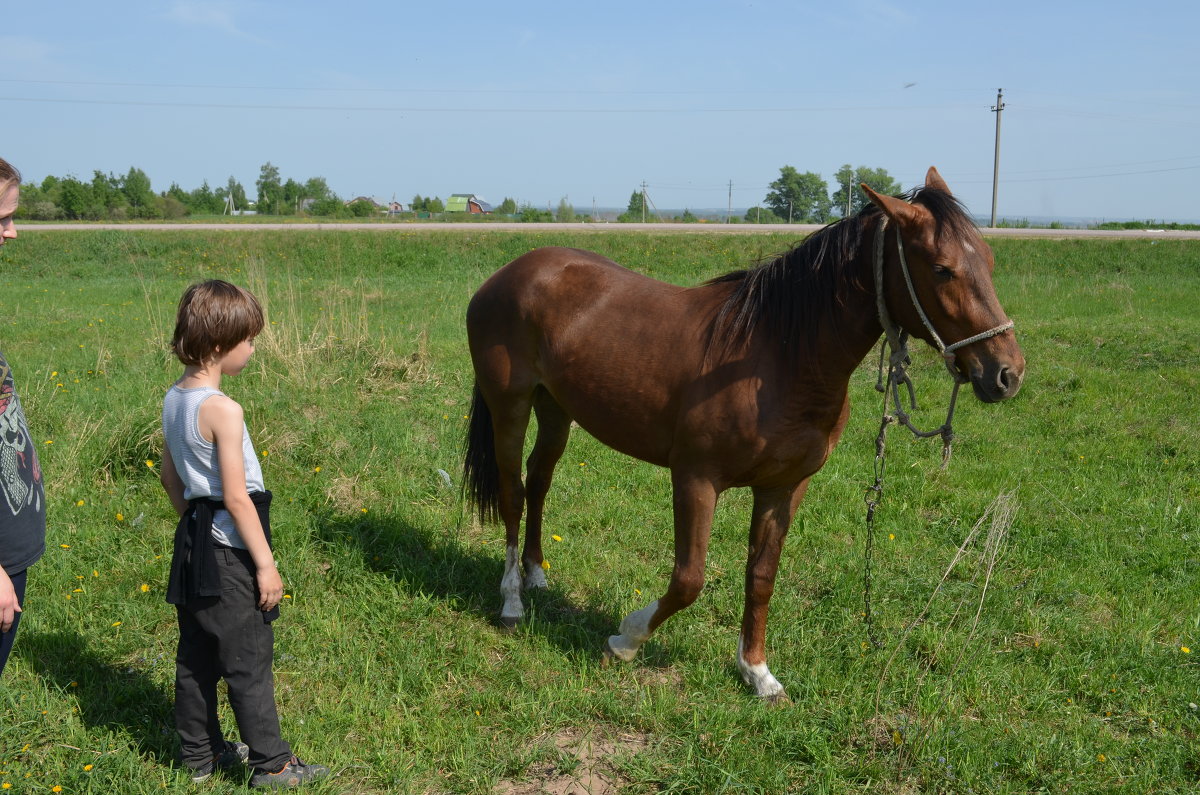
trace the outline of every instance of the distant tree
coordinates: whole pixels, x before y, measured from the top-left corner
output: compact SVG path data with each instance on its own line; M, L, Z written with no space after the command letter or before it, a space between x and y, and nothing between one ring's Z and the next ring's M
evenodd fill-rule
M771 209L756 206L748 209L744 217L745 223L761 223L765 224L769 223L773 224L782 223L786 220L777 217Z
M440 197L426 198L426 207L429 213L441 213L445 212L445 206Z
M149 177L140 169L132 167L129 171L119 182L120 191L124 196L130 208L130 215L135 218L142 218L153 217L156 213L157 205Z
M316 201L324 200L334 195L332 190L329 187L324 177L312 177L305 182L303 190L303 197L309 199Z
M347 207L350 215L360 218L373 216L379 212L379 208L371 201L364 199L360 199L351 202Z
M554 220L554 216L549 210L545 210L535 207L530 204L526 203L521 205L519 212L519 221L528 223L537 222L550 222Z
M219 214L223 208L223 200L211 188L205 180L200 187L192 190L185 201L192 213L209 215L210 214Z
M295 214L299 212L301 203L305 196L304 186L290 177L282 186L281 191L281 203L280 214Z
M335 195L331 194L323 198L315 199L308 211L315 216L330 217L347 216L349 212L344 202Z
M82 182L71 176L61 179L57 187L59 199L58 203L65 218L74 220L85 219L94 219L99 217L99 207L94 201L90 185Z
M256 181L257 196L256 209L259 214L276 215L281 214L284 210L283 186L281 181L279 168L268 161L261 167L259 177Z
M688 209L685 208L683 215L678 220L682 223L698 223L699 219Z
M861 166L853 169L849 164L845 164L836 172L835 177L838 188L831 196L832 208L844 217L847 213L847 192L849 191L850 206L849 215L857 214L865 205L868 200L858 185L865 183L878 193L885 195L896 195L902 192L902 186L887 173L886 169Z
M234 176L230 176L228 180L227 185L224 189L218 189L217 194L222 200L224 207L224 202L231 199L235 210L244 210L248 208L250 204L248 200L244 189L240 182L236 180Z
M515 215L518 211L518 206L514 199L507 197L496 207L496 213L504 215Z
M763 202L780 218L797 223L823 223L829 220L830 212L830 203L827 184L819 175L811 172L800 173L792 166L783 166L780 177L769 185L770 191Z
M555 220L560 223L567 222L571 222L575 221L575 211L573 205L569 202L568 198L564 196L560 200L554 214Z
M102 210L105 217L125 217L128 202L121 188L121 181L111 174L107 175L96 169L91 183L92 195L96 203Z
M631 195L626 212L622 213L618 218L618 222L627 223L639 223L646 220L645 203L644 193L635 190Z

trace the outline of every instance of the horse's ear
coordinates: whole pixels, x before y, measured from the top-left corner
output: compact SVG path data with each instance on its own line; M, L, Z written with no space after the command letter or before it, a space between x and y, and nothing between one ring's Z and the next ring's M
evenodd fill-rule
M931 166L928 170L925 180L925 187L932 188L951 194L950 189L935 167Z
M879 207L889 218L898 223L918 221L918 212L914 206L902 199L884 195L875 191L865 183L860 183L860 187L874 205Z

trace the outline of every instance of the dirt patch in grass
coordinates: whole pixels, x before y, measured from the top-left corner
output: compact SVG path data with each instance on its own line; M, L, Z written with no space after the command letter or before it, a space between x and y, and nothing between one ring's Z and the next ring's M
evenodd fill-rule
M493 795L615 795L627 783L618 767L622 760L642 752L649 744L649 738L642 734L626 732L607 733L570 728L560 731L549 737L549 741L557 751L558 759L532 764L521 781L501 781L492 791Z

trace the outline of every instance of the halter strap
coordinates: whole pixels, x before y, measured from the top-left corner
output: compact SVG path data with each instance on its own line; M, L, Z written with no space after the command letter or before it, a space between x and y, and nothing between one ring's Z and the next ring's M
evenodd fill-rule
M946 345L933 327L917 295L905 254L902 236L897 230L897 250L902 273L914 308L933 341L934 346L942 356L948 371L957 383L964 383L968 380L954 366L954 352L960 348L998 335L1013 328L1014 324L1012 320L950 345ZM907 359L907 352L904 348L906 334L892 320L886 306L883 287L884 239L889 217L882 215L875 241L874 274L877 309L880 321L895 354L903 350Z

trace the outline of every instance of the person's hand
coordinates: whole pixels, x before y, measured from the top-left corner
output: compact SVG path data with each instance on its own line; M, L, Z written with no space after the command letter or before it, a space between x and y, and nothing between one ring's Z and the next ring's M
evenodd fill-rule
M259 610L268 611L280 604L283 594L283 583L276 567L272 565L265 568L258 569L256 576L259 593Z
M16 614L22 612L12 583L6 572L0 567L0 633L8 633L16 619Z

